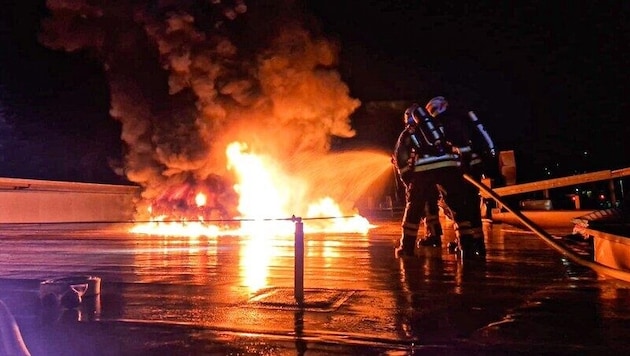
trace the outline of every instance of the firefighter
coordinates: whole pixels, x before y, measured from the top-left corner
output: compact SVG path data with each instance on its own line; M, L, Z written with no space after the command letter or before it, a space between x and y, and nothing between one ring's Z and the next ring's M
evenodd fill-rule
M473 128L469 129L473 132L472 143L472 150L475 157L471 162L471 167L470 174L478 181L489 181L488 186L502 185L504 183L499 168L498 152L493 140L483 124L473 111L468 111L469 123ZM480 204L482 211L482 219L491 220L491 207L495 204L493 200L484 198L480 196Z
M434 119L418 104L414 104L405 110L403 118L405 126L397 141L392 158L392 162L397 170L399 176L405 186L405 195L406 201L402 224L402 235L396 250L396 256L409 256L414 255L417 236L422 219L426 218L430 238L425 238L424 245L441 246L441 239L442 231L439 222L439 214L438 201L439 197L438 184L452 186L456 180L463 179L459 170L460 161L458 155L454 154L445 139L442 131L435 123Z
M496 163L496 149L491 138L472 110L465 115L454 110L448 110L448 101L442 96L432 98L424 107L442 128L446 139L461 159L460 166L461 174L466 173L478 180L484 178L488 171L494 173L493 167ZM477 188L462 178L453 185L445 187L448 195L453 191L457 192L457 197L449 197L446 202L454 213L456 241L455 248L464 257L483 257L486 253L483 231L482 214L482 205L485 201L481 197Z

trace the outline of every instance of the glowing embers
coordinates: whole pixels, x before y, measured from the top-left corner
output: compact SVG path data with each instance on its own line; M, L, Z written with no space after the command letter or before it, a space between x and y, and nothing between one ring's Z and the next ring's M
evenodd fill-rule
M312 192L319 183L311 176L297 172L288 173L278 162L268 156L249 152L246 144L234 142L227 146L228 169L234 173L237 182L232 189L238 194L237 213L229 214L229 205L224 202L229 198L228 190L221 185L222 180L217 177L207 179L205 183L187 182L170 190L149 207L150 221L146 223L136 223L131 232L155 235L182 236L253 235L263 231L277 235L290 235L296 231L292 216L298 216L304 219L304 232L367 233L372 226L367 219L357 214L345 213L336 201L328 196L312 196ZM348 184L340 180L337 184Z

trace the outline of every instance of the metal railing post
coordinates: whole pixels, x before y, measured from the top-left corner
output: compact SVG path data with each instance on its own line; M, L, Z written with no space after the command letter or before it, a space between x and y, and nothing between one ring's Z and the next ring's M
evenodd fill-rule
M298 217L293 217L293 221L295 222L294 254L294 295L296 303L301 306L304 302L304 280L303 282L304 274L304 232L302 219Z
M615 188L615 183L613 179L610 179L608 182L608 187L610 195L611 203L611 207L616 207L617 205L617 200Z

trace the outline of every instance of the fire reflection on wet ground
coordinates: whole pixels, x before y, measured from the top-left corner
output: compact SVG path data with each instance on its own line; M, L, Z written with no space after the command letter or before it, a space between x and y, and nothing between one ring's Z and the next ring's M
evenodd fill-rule
M487 240L487 260L464 263L443 250L419 250L416 258L396 259L393 253L394 241L399 237L398 221L378 221L368 234L305 234L304 286L306 308L295 306L293 236L221 236L180 238L134 234L110 230L8 232L4 238L0 266L0 296L13 312L34 354L59 354L82 347L82 354L101 354L98 348L107 342L113 354L127 354L131 351L180 353L195 350L220 352L262 347L290 355L304 348L318 351L326 344L332 353L358 352L372 354L386 351L439 350L454 353L528 351L548 352L626 350L625 336L629 330L625 321L630 314L629 285L602 277L585 268L566 261L528 231L495 226ZM44 279L77 274L102 277L102 292L96 304L45 315L37 295L38 282ZM75 345L69 339L80 336Z

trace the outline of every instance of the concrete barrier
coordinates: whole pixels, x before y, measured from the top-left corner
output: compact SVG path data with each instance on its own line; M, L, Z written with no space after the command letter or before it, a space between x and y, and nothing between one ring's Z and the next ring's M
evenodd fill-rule
M131 186L68 182L7 178L0 178L0 223L61 223L84 222L109 222L128 221L133 219L135 201L139 196L141 187Z

